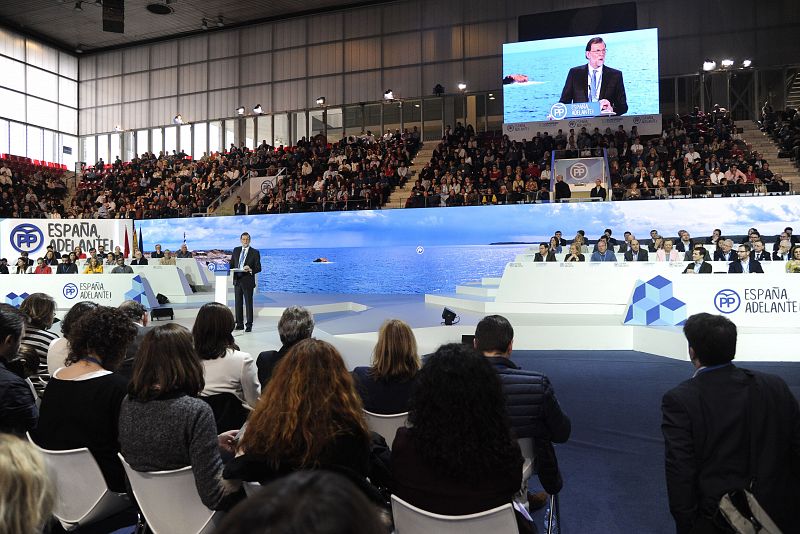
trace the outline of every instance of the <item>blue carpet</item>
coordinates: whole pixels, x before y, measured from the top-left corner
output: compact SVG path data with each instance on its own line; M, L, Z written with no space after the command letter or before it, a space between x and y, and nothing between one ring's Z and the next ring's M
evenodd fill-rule
M572 434L568 443L555 446L565 484L560 496L562 534L611 533L673 534L675 529L668 507L664 471L664 450L661 430L661 397L666 391L693 375L692 363L630 351L515 351L511 358L523 368L543 372L552 380L560 405L572 420ZM800 398L800 363L758 363L744 362L739 366L782 376L796 397ZM542 512L534 516L540 529ZM535 478L530 487L539 491Z

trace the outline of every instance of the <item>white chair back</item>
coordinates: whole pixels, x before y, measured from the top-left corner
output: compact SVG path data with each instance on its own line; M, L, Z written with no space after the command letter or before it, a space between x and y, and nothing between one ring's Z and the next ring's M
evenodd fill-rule
M517 440L524 460L523 469L523 487L527 489L527 482L533 474L534 453L533 446L533 442L532 438L522 438Z
M405 426L408 418L408 412L386 415L374 413L364 410L368 426L370 430L382 436L386 441L390 448L395 437L398 428Z
M518 528L512 505L509 503L496 508L479 513L461 516L450 516L431 513L413 506L392 494L392 508L396 534L428 534L432 533L441 534L518 534Z
M194 475L190 466L174 470L153 472L140 472L133 469L120 454L120 458L131 485L135 498L151 532L155 534L193 534L213 532L222 518L222 513L211 510L203 504L197 492Z
M28 433L28 440L43 454L55 481L57 500L54 514L66 530L72 530L76 528L110 516L130 506L131 503L126 494L111 492L108 488L100 468L88 448L83 448L68 450L48 450L38 446Z

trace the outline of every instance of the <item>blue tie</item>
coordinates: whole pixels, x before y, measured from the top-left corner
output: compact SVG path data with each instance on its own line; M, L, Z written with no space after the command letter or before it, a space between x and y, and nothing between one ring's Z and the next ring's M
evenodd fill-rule
M591 90L590 101L593 102L597 101L597 70L592 69L592 75L590 88Z
M243 248L239 259L238 268L242 268L244 263L245 255L246 257L247 248Z

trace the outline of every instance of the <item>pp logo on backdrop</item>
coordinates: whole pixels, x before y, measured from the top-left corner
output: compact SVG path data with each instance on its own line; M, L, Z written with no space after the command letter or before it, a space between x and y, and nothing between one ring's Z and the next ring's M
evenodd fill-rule
M558 102L551 107L550 112L551 117L555 120L561 120L565 118L567 114L567 108L565 104Z
M585 179L588 174L588 167L583 163L578 162L570 166L568 172L570 177L576 180L581 180Z
M17 226L12 230L10 235L11 245L17 252L21 252L33 253L43 246L44 236L40 228L30 223L24 223Z
M741 303L741 299L738 293L731 289L722 289L714 297L714 306L720 313L729 314L737 311Z
M78 293L78 287L73 283L67 283L63 288L62 293L64 297L71 300L77 297Z

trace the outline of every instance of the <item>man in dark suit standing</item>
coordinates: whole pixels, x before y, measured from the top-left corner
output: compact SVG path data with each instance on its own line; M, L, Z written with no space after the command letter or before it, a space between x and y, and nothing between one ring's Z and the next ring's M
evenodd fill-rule
M634 238L630 243L630 249L624 253L624 261L649 261L649 255L647 251L643 249L641 249L639 241Z
M560 102L566 104L574 103L599 102L603 113L612 113L619 116L625 114L628 109L623 78L621 71L605 66L606 46L601 37L594 37L587 42L585 56L589 63L570 69L561 95Z
M602 183L601 179L595 179L595 187L592 188L590 192L590 198L595 199L595 198L601 201L605 201L607 198L607 191L603 186L602 188Z
M540 243L539 248L539 252L535 253L533 262L556 262L557 260L554 252L548 249L548 245L545 243Z
M728 273L763 273L762 267L759 261L750 258L751 247L748 242L743 244L740 244L737 250L738 260L730 261Z
M692 263L689 264L683 272L685 274L708 274L712 273L712 265L705 260L705 249L702 247L697 247L692 250Z
M236 330L252 331L253 315L253 295L256 284L256 276L261 270L260 254L258 250L250 246L251 239L249 233L245 232L240 235L241 246L234 248L230 262L230 269L241 269L233 273L233 281L235 292L235 312ZM243 304L246 306L246 322L244 322Z
M734 323L725 317L701 313L687 318L684 328L690 358L696 370L693 377L666 393L662 401L662 430L665 442L666 478L670 511L675 519L677 534L719 532L713 523L719 500L724 493L753 485L752 490L758 501L783 532L800 532L800 475L797 470L800 460L800 411L796 400L783 380L777 376L738 368L732 364L736 350L737 329ZM755 444L754 465L750 466L750 444Z

